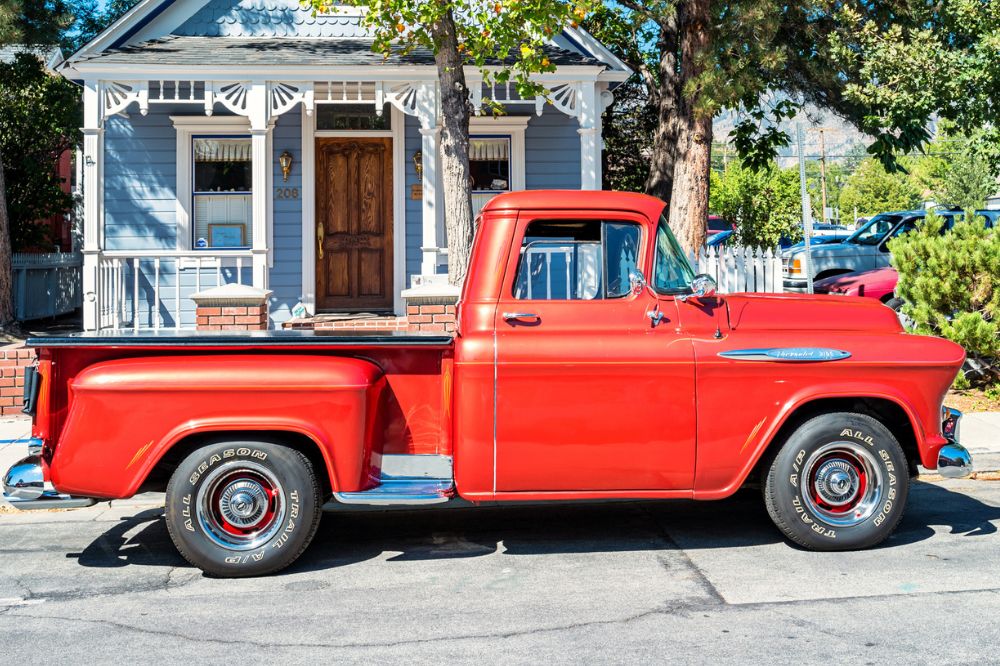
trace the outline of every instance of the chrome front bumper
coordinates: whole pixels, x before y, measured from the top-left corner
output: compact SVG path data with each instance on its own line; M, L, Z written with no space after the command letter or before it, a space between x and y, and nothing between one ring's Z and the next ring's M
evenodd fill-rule
M41 440L29 440L29 455L12 466L3 477L3 498L16 508L23 510L32 510L61 508L65 509L86 507L97 503L96 499L74 497L60 493L48 482L44 480L40 454L41 450Z
M960 411L950 408L944 408L942 431L949 443L941 448L938 455L937 468L939 474L946 478L967 478L973 471L971 454L958 442L959 432L959 422L962 415Z

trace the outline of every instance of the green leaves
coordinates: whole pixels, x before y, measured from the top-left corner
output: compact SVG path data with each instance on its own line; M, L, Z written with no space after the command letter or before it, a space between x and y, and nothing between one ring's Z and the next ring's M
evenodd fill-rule
M906 174L898 172L889 173L877 159L869 158L861 162L857 169L848 177L840 193L839 203L843 216L852 218L855 213L860 216L871 216L882 212L913 209L921 203L920 191Z
M723 172L711 172L710 210L737 224L736 233L738 244L752 247L775 248L783 235L798 240L802 236L798 175L795 169L778 169L772 164L762 169L751 169L736 162L729 164Z
M893 264L900 273L896 292L905 302L904 311L914 322L918 333L943 336L963 346L979 371L968 379L975 383L988 383L1000 380L1000 233L996 228L987 230L982 219L966 214L967 221L958 222L951 231L945 231L942 217L931 215L912 232L898 237L889 243Z
M62 152L70 149L79 142L82 119L79 89L64 78L50 75L35 55L19 54L13 63L0 63L0 146L3 155L11 239L15 251L46 243L43 227L33 223L40 219L65 212L72 203L71 197L62 191L60 181L55 172L55 161Z
M476 66L482 73L485 83L512 81L520 96L529 97L545 93L545 89L534 80L534 75L556 70L544 48L550 39L568 25L574 25L584 17L590 5L590 0L575 0L569 3L558 0L425 0L347 0L341 3L330 0L301 0L316 11L336 14L338 4L367 8L362 22L374 35L374 50L387 56L395 52L407 52L418 46L436 51L442 48L436 27L442 21L452 17L456 27L459 52L468 64Z

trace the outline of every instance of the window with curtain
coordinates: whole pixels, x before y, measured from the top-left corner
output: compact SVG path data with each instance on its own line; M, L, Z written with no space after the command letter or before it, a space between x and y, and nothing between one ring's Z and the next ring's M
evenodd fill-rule
M248 247L252 245L252 146L250 137L197 137L193 139L194 175L194 247L198 249L214 248L218 249Z
M474 219L488 201L501 192L510 191L511 185L510 145L511 141L509 137L471 137L470 142L470 177L472 181L472 211Z

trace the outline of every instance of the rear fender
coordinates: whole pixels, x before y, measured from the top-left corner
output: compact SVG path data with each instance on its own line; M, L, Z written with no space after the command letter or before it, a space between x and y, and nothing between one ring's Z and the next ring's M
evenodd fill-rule
M80 372L71 382L69 412L50 465L50 477L55 487L69 494L92 497L119 498L133 495L156 465L178 442L192 435L228 431L285 431L307 436L320 449L334 491L360 490L372 484L382 443L376 440L378 409L385 382L379 367L369 361L343 357L296 355L235 354L231 355L127 358L97 363Z

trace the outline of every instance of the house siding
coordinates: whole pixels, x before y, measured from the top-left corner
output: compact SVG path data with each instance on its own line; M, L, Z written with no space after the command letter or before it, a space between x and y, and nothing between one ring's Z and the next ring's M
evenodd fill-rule
M271 299L271 319L277 325L291 317L291 310L302 298L302 243L303 239L302 222L302 177L301 148L302 117L297 108L279 117L273 132L272 139L273 189L282 188L299 192L295 198L273 198L273 263L269 276L269 287L273 292ZM288 181L284 182L278 158L285 149L293 156L294 162Z
M525 189L581 189L581 144L578 132L579 125L576 119L566 115L547 104L541 117L532 117L525 131Z

